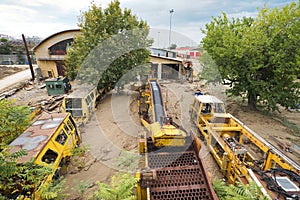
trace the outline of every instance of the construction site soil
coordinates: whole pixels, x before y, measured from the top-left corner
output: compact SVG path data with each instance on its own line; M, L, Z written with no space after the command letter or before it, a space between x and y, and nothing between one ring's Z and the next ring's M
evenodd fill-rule
M15 72L19 72L25 69L18 67L8 66L0 65L0 79L1 79L8 76L17 73Z
M98 104L94 116L90 120L82 129L82 135L83 145L89 149L84 157L74 159L69 167L69 173L65 175L65 183L66 193L70 194L69 199L80 199L81 194L77 188L80 181L91 185L84 196L87 197L92 191L96 189L96 181L107 183L110 181L110 177L117 171L128 171L132 173L138 168L136 164L139 157L137 151L137 147L139 135L145 131L140 124L138 113L137 100L138 93L127 88L121 95L114 92L107 94ZM197 131L194 126L190 123L188 111L195 91L200 90L205 93L214 95L226 102L227 111L236 117L253 130L275 146L281 149L278 140L288 146L294 144L300 145L300 113L283 110L279 113L265 113L261 111L251 111L238 99L227 99L222 86L205 86L198 82L190 83L186 81L162 81L163 98L166 102L168 114L173 117L174 121L182 125L188 132L193 131ZM39 101L49 98L44 87L42 90L38 85L33 85L33 89L29 91L25 90L21 90L9 98L17 99L17 104L28 104L32 105ZM212 178L223 178L217 165L203 143L200 155ZM300 164L300 158L291 153L285 153ZM127 154L123 152L129 152L130 155Z

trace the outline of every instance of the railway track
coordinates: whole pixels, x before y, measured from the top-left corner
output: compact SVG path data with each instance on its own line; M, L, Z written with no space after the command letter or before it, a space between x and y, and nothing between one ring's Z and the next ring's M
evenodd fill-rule
M238 119L232 115L230 115L232 118L245 127L245 129L249 132L255 137L259 140L272 151L276 154L281 158L285 160L286 162L291 164L296 170L300 172L300 165L295 161L286 155L285 153L281 151L273 145L267 141L255 132L248 127L242 122Z

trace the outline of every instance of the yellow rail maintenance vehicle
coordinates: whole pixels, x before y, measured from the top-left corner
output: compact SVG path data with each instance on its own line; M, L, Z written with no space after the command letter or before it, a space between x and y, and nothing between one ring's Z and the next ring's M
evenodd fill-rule
M162 94L161 88L157 80L150 80L141 87L138 103L141 122L147 130L141 137L139 144L139 152L142 157L140 161L140 170L135 174L138 180L137 191L137 200L156 200L154 199L174 200L191 199L196 200L200 199L213 200L218 199L213 189L207 172L203 162L198 155L201 147L199 139L190 135L176 123L172 119L166 112Z
M83 84L81 85L75 85L74 87L74 91L72 92L64 98L62 105L62 112L66 112L71 113L71 114L79 126L80 125L85 124L90 118L92 114L95 109L96 103L97 98L99 97L99 93L96 86L95 86Z
M163 99L161 93L161 88L156 80L149 80L147 84L143 86L144 88L140 93L140 97L138 101L140 117L142 125L147 129L150 134L151 139L153 144L157 147L174 146L184 146L186 137L187 136L185 132L179 128L179 125L174 122L171 117L167 116Z
M18 137L14 141L9 144L10 150L9 148L10 153L16 152L23 149L28 153L22 157L18 160L19 164L31 161L32 158L36 164L50 167L54 172L45 178L44 182L48 182L57 177L65 170L68 163L69 163L72 149L79 145L81 141L80 133L78 131L75 122L69 113L58 113L52 114L44 113L33 123ZM35 199L38 199L38 192L36 192Z
M271 199L277 198L282 199L289 198L293 199L300 198L300 189L299 191L300 178L299 174L300 170L300 166L276 148L229 113L226 113L224 103L215 96L198 94L195 97L190 109L191 120L195 123L199 130L201 136L205 141L210 151L229 183L235 184L238 181L244 184L254 181L263 188L262 193Z

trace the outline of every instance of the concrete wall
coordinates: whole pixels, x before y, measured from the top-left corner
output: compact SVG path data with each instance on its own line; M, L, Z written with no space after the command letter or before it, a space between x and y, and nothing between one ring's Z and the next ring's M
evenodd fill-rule
M43 78L47 78L50 77L48 72L51 72L52 73L52 77L57 77L58 75L57 69L55 61L38 61L38 67L40 67Z
M15 63L13 64L18 64L19 59L17 55L0 55L0 63L3 61L12 61ZM27 59L26 55L22 55L22 59L25 61L27 61Z

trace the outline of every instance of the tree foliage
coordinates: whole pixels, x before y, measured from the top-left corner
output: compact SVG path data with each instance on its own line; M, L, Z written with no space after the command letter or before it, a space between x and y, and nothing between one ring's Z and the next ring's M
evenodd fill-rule
M215 85L222 82L222 78L217 65L216 65L214 61L210 56L205 50L201 49L200 52L201 58L200 56L200 61L203 68L200 73L197 74L198 78L201 80L205 80L207 85L211 83Z
M14 101L4 99L0 101L0 143L4 144L8 144L14 139L22 133L28 126L30 122L30 118L29 117L30 111L29 107L25 106L18 106L14 104Z
M137 66L146 62L149 56L149 51L145 49L153 42L147 38L149 32L149 28L146 22L142 20L138 20L136 16L132 14L130 9L121 10L119 1L115 0L110 3L106 9L99 7L92 3L88 12L83 12L79 21L79 26L81 30L81 34L76 37L72 46L68 48L66 59L66 65L67 75L72 79L80 80L84 82L89 82L93 84L99 84L98 87L114 87L117 81L128 71Z
M213 187L217 195L220 200L241 200L239 199L248 200L267 200L268 198L264 196L261 192L259 186L254 182L249 183L251 184L243 185L244 184L238 182L236 186L232 185L226 185L225 182L219 179L215 179L213 182Z
M13 50L13 47L11 43L8 39L4 38L0 38L0 54L11 54Z
M206 25L206 30L202 30L206 35L202 42L204 48L211 57L217 66L223 83L230 85L229 94L242 97L247 98L249 107L255 109L257 105L261 105L265 107L269 110L277 110L279 104L286 108L294 106L299 103L299 81L296 80L300 73L300 49L299 51L300 39L299 35L300 29L300 23L299 19L300 15L299 0L298 4L292 3L282 8L278 8L270 9L266 7L260 10L258 17L256 19L245 17L241 19L228 19L224 12L223 15L213 19L213 21ZM205 65L204 70L210 70L210 65Z
M78 183L71 189L73 190L77 193L79 194L78 200L79 199L84 199L85 196L87 191L89 191L87 190L93 186L93 183L92 183L88 180L89 181L81 180L78 182L78 180L74 180L74 182Z
M93 193L92 199L96 199L115 200L132 200L136 199L135 195L133 195L132 191L136 184L136 180L131 174L125 173L117 173L113 176L112 176L110 185L105 184L99 182L97 183L99 188Z
M17 159L27 154L23 150L13 153L9 153L8 149L6 149L0 152L0 198L11 199L15 199L18 197L32 197L34 193L38 188L44 179L46 175L52 172L51 169L47 168L43 166L37 165L32 161L26 163L18 164Z
M114 159L116 161L112 164L115 166L124 171L131 172L135 171L138 165L140 158L137 154L136 152L132 152L123 150L124 151L121 151L119 156Z
M66 187L64 186L66 181L64 180L55 180L57 181L48 182L43 184L39 190L41 194L41 198L44 200L60 200L65 199L70 195L65 192Z
M51 169L47 168L43 166L36 165L33 160L27 163L18 163L19 158L28 154L23 150L12 153L9 152L9 146L5 146L8 144L14 139L20 135L28 126L30 122L29 113L31 112L27 106L16 106L13 101L5 99L0 101L0 194L0 198L10 199L14 199L21 196L25 197L32 197L33 193L40 185L46 176L48 174L52 172Z
M175 44L171 44L169 48L172 49L176 49L177 47L177 45Z

